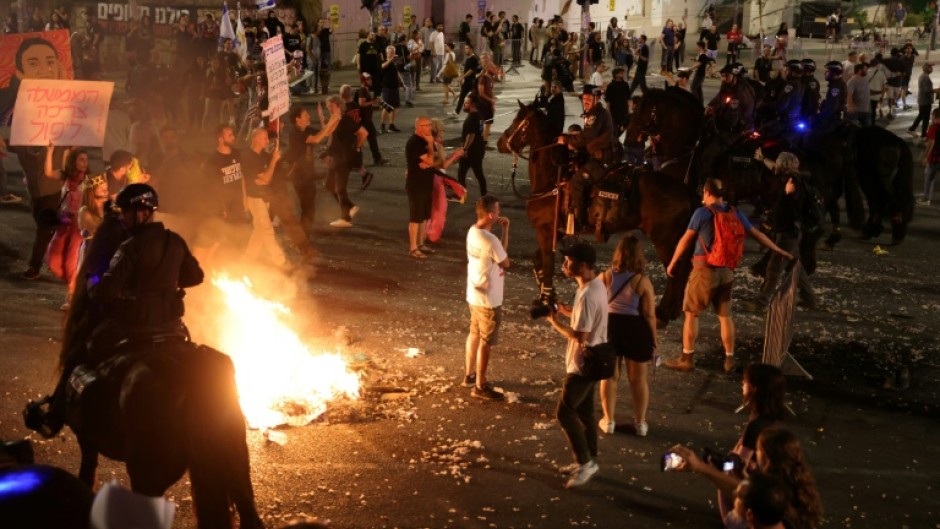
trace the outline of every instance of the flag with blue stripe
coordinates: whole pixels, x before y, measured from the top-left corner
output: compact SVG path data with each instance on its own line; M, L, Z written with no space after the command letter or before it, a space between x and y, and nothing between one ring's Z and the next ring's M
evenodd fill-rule
M275 4L276 4L275 0L255 0L255 3L258 10L261 11L275 8Z
M219 47L221 50L224 39L229 39L233 41L233 45L237 45L236 34L232 25L227 4L228 3L223 3L223 9L220 23L219 42Z

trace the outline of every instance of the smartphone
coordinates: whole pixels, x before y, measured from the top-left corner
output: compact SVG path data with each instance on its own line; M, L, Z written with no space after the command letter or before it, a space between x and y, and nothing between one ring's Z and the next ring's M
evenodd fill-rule
M677 468L684 463L684 458L674 453L667 453L662 456L661 465L661 471L666 472L673 471Z
M730 472L734 471L735 465L734 461L732 460L728 460L723 463L722 467L722 471L726 473L730 473Z

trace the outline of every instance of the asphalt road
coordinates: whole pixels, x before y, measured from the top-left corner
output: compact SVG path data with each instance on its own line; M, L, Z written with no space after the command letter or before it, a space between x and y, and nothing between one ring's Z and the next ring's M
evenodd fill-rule
M659 472L659 458L675 442L729 449L741 434L746 417L732 413L740 402L740 377L721 375L717 320L707 315L703 320L698 370L688 375L654 369L647 438L632 435L629 391L621 387L617 434L600 438L599 475L583 489L567 492L557 467L571 462L563 435L552 418L563 372L564 341L545 323L528 319L527 306L535 291L530 270L534 241L520 201L507 188L510 158L489 151L485 168L513 224L502 339L489 368L494 385L519 396L518 403L476 402L459 383L468 315L463 300L464 271L463 232L474 221L471 203L479 194L472 184L468 205L452 204L443 246L425 263L407 257L407 209L403 189L403 148L407 132L379 139L392 166L376 169L376 181L367 192L353 192L352 200L362 207L354 228L342 231L327 227L338 207L322 192L315 245L319 253L315 278L290 282L297 292L286 303L294 310L296 327L303 337L336 348L363 365L365 387L398 386L411 392L407 398L384 401L372 390L355 402L338 402L314 424L285 430L285 446L265 442L258 431L248 431L258 507L270 528L297 516L316 516L339 528L397 528L720 527L713 487L698 476ZM821 310L797 313L794 355L815 377L813 381L791 377L790 403L796 415L786 422L799 436L823 496L828 528L940 528L938 421L938 289L935 277L939 221L936 207L918 209L907 241L877 256L872 248L889 240L862 241L850 233L835 252L820 253L821 265L813 280L822 301ZM19 280L31 240L32 221L25 207L3 207L0 220L0 438L27 437L19 414L24 403L52 388L61 327L63 287L46 275L38 281ZM50 441L35 440L38 461L77 471L78 453L73 434L67 432ZM497 114L509 112L535 94L536 69L526 67L502 87ZM759 358L762 315L737 313L739 353ZM404 131L418 113L443 114L435 84L424 84L415 109L404 111L398 122ZM167 493L180 506L175 528L194 527L190 490L185 479ZM912 370L911 388L902 392L883 389L885 377L903 367ZM669 357L680 353L679 323L663 330L660 354ZM194 301L213 292L206 284L191 294L189 322L213 318ZM246 273L263 285L272 275L240 263L226 263L224 268ZM99 479L127 481L121 464L104 461ZM737 298L745 298L760 285L741 270L736 283ZM663 269L648 248L653 284L662 289ZM609 260L615 240L599 246L600 262ZM913 110L895 119L892 129L911 123ZM508 114L495 121L494 139L512 117ZM190 137L188 146L210 148L204 138ZM744 265L757 260L756 246L749 246ZM572 286L560 278L563 298L574 294ZM425 350L422 356L407 358L401 348ZM460 122L448 121L448 138L456 136ZM574 119L576 99L568 99L569 121ZM207 329L193 327L194 335L212 338ZM717 82L709 80L705 91L713 94ZM285 288L270 293L283 300Z

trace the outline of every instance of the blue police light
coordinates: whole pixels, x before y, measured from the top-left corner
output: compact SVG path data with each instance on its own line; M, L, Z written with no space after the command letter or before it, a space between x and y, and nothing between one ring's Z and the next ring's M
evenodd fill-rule
M807 125L806 122L801 121L796 123L796 129L800 131L803 131L807 129Z
M0 476L0 498L18 496L30 493L40 487L47 477L37 469L32 468L21 470L14 470L6 473Z

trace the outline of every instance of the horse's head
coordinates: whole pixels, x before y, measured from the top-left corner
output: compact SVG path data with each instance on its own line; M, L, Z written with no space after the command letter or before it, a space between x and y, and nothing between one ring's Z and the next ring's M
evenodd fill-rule
M526 146L531 144L534 136L534 132L539 126L544 116L542 110L534 103L526 105L519 101L518 102L520 108L512 123L500 137L497 142L498 152L506 154L516 154L521 153Z
M666 90L650 89L643 95L638 106L631 115L626 133L628 137L644 139L651 136L662 135L666 145L662 146L668 149L664 154L670 155L668 150L672 143L685 145L690 137L696 137L700 134L703 116L703 105L691 94L681 89L670 88Z

